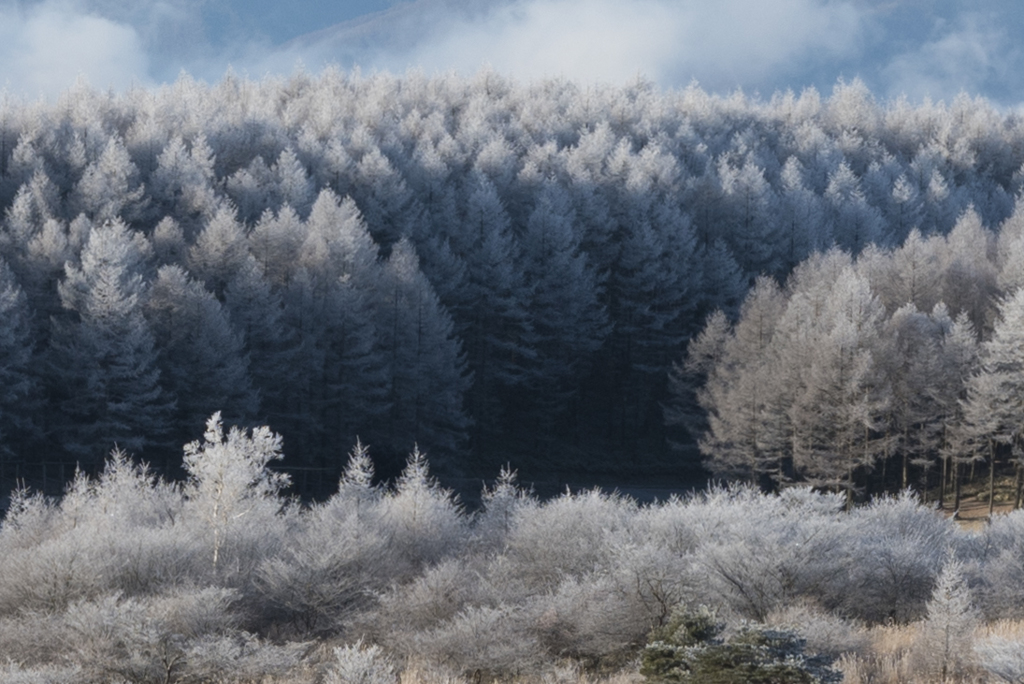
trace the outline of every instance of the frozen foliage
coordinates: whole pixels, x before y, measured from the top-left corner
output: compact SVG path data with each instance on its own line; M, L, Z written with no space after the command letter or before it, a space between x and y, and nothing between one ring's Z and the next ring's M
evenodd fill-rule
M214 414L204 439L186 446L187 483L169 484L115 451L98 479L80 474L59 501L17 491L0 530L0 649L12 678L42 682L55 680L164 682L247 681L271 675L285 681L393 682L407 668L423 668L439 677L545 677L566 661L596 667L624 667L645 652L647 676L672 681L731 681L761 672L772 681L833 681L828 663L841 656L866 668L872 653L866 626L910 623L914 634L901 658L939 679L961 680L981 666L995 673L1012 672L1015 647L974 630L985 621L1008 616L1019 606L1019 516L998 519L982 533L966 532L908 493L847 511L845 495L793 487L768 495L751 486L713 488L693 496L642 506L628 498L593 490L542 501L521 490L508 470L483 495L484 509L470 514L431 477L424 453L413 450L401 475L391 484L377 482L367 447L356 443L334 497L302 507L284 496L285 479L271 469L279 456L280 439L267 429L226 428ZM702 637L679 641L683 621L694 634L694 614L706 622Z
M951 558L945 564L936 581L932 596L927 605L927 615L915 646L916 669L942 682L963 680L973 662L972 643L975 631L979 625L979 617L971 602L970 592L963 575L961 563Z
M704 331L691 340L684 363L676 364L669 376L670 401L665 410L666 423L705 433L699 444L707 465L716 475L776 487L795 481L846 492L850 502L870 490L938 486L942 503L950 493L957 508L965 465L985 460L991 481L1003 463L1020 470L1021 437L1022 297L1020 289L1001 289L998 275L1005 259L996 246L1012 243L1020 217L1009 217L994 234L983 225L976 210L969 208L955 222L949 234L926 237L913 229L902 246L873 246L852 254L834 249L798 264L782 288L773 280L761 277L746 297L735 324L719 313L708 316ZM691 409L694 399L705 410L704 420ZM1022 500L1018 478L1017 505Z
M288 476L270 470L267 466L273 460L281 460L281 438L264 426L248 432L233 426L226 435L218 412L209 419L203 442L195 441L185 446L184 465L190 479L185 486L186 505L183 512L196 527L195 532L209 549L213 573L225 572L221 558L226 555L233 566L227 572L249 572L246 566L255 561L254 555L267 552L266 545L274 540L273 515L283 505L277 495L288 483Z
M983 668L1001 680L1010 684L1018 684L1024 680L1024 643L1017 640L998 636L983 638L977 642L974 649L976 656Z
M738 632L725 639L718 638L726 625L718 622L714 612L703 607L697 611L676 613L667 625L652 632L650 641L643 650L641 671L648 681L679 684L690 682L714 682L724 684L765 681L780 684L809 684L839 682L843 677L830 667L832 658L815 654L804 654L805 642L793 633L761 626L743 625Z
M384 654L378 645L364 645L361 640L353 644L333 649L334 660L324 679L325 684L395 684L397 675L395 666L389 657Z
M901 325L890 324L896 310L911 303L926 317L943 301L951 321L964 311L984 340L992 333L994 304L1021 286L1022 125L980 99L916 106L876 101L861 83L838 83L835 92L717 97L693 87L662 93L643 83L592 88L561 81L518 83L488 72L473 78L326 72L253 82L233 76L208 86L186 76L166 88L117 95L76 87L55 106L8 102L0 125L0 246L10 272L0 273L5 336L0 341L0 446L21 461L79 462L94 471L113 444L174 467L178 445L214 409L243 424L269 424L305 467L336 469L336 455L361 436L374 444L385 473L396 473L415 443L431 454L437 473L488 476L509 459L531 474L552 469L649 470L670 460L674 443L689 457L702 434L699 400L712 426L702 444L716 474L769 484L801 479L859 495L881 457L899 463L899 488L941 468L965 464L959 420L942 420L959 404L918 377L937 377L909 338L925 328L908 310ZM709 313L741 316L721 373L705 372L710 388L670 371ZM810 281L840 274L824 269L780 286L808 257L836 246L861 260L827 292L809 292ZM779 281L774 295L764 280L741 313L744 294L762 276ZM763 330L753 323L779 317Z

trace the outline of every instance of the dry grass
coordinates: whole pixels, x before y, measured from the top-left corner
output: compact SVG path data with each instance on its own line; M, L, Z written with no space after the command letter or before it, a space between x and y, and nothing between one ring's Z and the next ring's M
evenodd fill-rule
M978 631L977 638L992 637L998 637L1017 641L1024 642L1024 621L1010 620L1001 620L981 626Z
M541 674L521 675L499 680L491 680L482 673L477 673L468 677L416 662L410 664L400 673L399 684L484 684L499 681L503 684L641 684L645 680L638 672L637 667L612 673L598 674L586 672L574 663L566 662Z
M910 659L910 651L917 638L918 629L916 625L887 625L874 627L867 630L867 634L870 645L866 655L845 654L838 660L837 667L843 674L843 684L906 684L914 679Z

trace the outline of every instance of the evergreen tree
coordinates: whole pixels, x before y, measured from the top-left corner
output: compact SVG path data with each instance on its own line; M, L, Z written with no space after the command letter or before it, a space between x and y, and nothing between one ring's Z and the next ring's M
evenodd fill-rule
M213 185L216 180L213 154L202 135L193 140L190 150L179 135L175 135L165 146L157 158L157 166L150 178L149 195L154 203L152 209L159 219L168 215L179 222L190 237L198 232L202 224L212 217L217 205L217 200Z
M964 576L964 567L950 556L936 580L931 599L927 604L927 616L922 625L912 652L916 672L920 672L943 684L964 681L971 673L973 662L972 646L975 632L980 622L980 616L972 604L970 591Z
M530 215L523 238L523 269L532 290L529 308L532 324L531 346L537 351L531 367L532 376L528 382L533 416L527 419L536 438L548 439L555 420L577 402L585 371L589 371L599 350L610 330L607 313L600 300L601 291L597 276L588 262L587 255L581 252L574 224L574 217L568 196L550 182L539 194L536 205Z
M19 287L9 266L0 258L0 458L22 451L28 444L28 438L34 437L33 413L39 408L38 376L32 372L33 349L31 312L26 297Z
M878 437L881 427L880 420L888 400L888 389L878 378L874 358L884 311L865 280L845 268L829 286L820 311L812 315L816 320L804 334L810 333L809 355L800 360L795 355L788 358L798 364L799 386L788 416L792 422L794 467L807 479L818 486L846 490L848 506L857 487L855 477L861 469L870 469L882 445ZM800 306L804 299L793 296L788 307Z
M837 245L857 254L868 245L882 241L882 219L878 211L867 202L859 180L850 167L844 162L830 176L828 186L825 193L826 220Z
M147 258L122 222L118 221L94 228L83 251L81 266L67 265L59 290L61 301L69 315L54 320L49 359L52 376L50 391L60 406L59 420L53 427L60 446L86 463L96 463L115 444L126 450L140 452L148 445L159 444L168 431L173 402L162 389L154 336L142 313L147 290L141 271Z
M471 318L457 323L474 379L469 402L471 414L479 430L480 448L492 448L494 436L501 432L512 390L523 387L528 378L528 365L536 354L530 343L529 290L522 271L520 248L512 233L509 219L493 186L484 178L477 176L475 186L467 200L463 222L455 247L463 256L467 269L467 286L472 303Z
M699 445L710 470L718 476L748 480L757 485L761 476L769 476L779 484L784 480L783 462L788 450L786 408L778 402L784 394L777 378L778 370L773 343L774 329L785 308L784 297L773 279L761 277L741 308L740 319L723 345L721 356L714 366L700 395L701 404L708 410L709 431ZM690 353L699 353L699 345Z
M108 141L99 159L87 166L75 187L75 205L79 211L86 213L96 224L120 218L130 222L137 218L146 202L145 189L138 181L138 171L119 137L111 136Z
M377 296L376 313L381 351L388 367L388 400L390 405L385 432L395 449L406 449L419 443L436 454L435 461L458 469L451 457L460 455L464 447L469 422L463 409L463 398L471 383L461 346L454 334L453 323L419 269L416 253L407 239L396 244L384 265Z
M1018 454L1024 441L1024 287L1004 298L999 305L998 316L992 338L982 343L980 349L980 371L968 381L966 402L964 408L966 426L977 447L987 447L989 466L989 511L991 515L994 503L993 496L995 463L998 445L1004 445ZM1018 474L1022 464L1017 463ZM1018 475L1018 492L1021 485Z
M176 400L173 425L175 441L194 434L212 412L221 411L234 422L247 423L255 418L258 405L258 394L251 386L248 370L248 358L244 355L242 336L232 328L228 317L221 304L196 281L190 279L179 266L163 266L149 290L146 306L147 319L160 347L159 363L162 384L168 395Z
M941 417L943 428L942 456L945 469L951 471L954 498L952 510L957 511L960 505L962 464L975 460L976 452L971 447L969 426L966 421L965 411L968 383L977 370L979 343L975 328L965 312L961 312L953 322L939 324L944 330L941 346L941 389L937 395L942 408ZM944 312L933 313L933 319L940 321ZM945 494L946 484L949 478L944 475L942 493Z

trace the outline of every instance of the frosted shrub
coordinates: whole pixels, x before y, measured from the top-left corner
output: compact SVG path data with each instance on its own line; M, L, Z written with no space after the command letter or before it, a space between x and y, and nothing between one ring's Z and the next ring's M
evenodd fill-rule
M93 677L99 679L118 677L137 682L158 682L175 681L187 670L192 659L187 652L195 643L210 636L232 630L235 626L230 606L234 596L230 590L207 589L195 592L184 592L164 597L139 599L110 596L94 601L76 603L70 606L62 619L68 643L75 656L74 661Z
M417 635L453 618L461 611L470 605L483 602L496 601L499 597L485 585L478 568L470 561L449 559L431 568L409 583L395 586L380 596L379 603L369 621L378 641L410 655L415 653L414 643Z
M268 618L276 622L284 622L302 634L315 634L341 630L349 618L371 602L373 591L384 586L390 574L388 544L375 527L353 514L340 519L334 510L319 506L305 514L304 523L280 554L265 560L256 573L255 586L259 596L267 603Z
M89 565L102 570L105 591L117 591L129 595L151 592L163 586L175 584L188 575L193 564L193 543L176 524L184 504L179 488L175 485L161 481L144 465L135 464L123 451L115 450L107 460L103 473L95 481L78 476L60 503L60 511L70 542L81 535L90 537L88 548Z
M596 573L591 575L565 578L551 594L531 599L528 604L531 621L531 630L550 657L583 659L594 663L609 658L617 658L637 647L642 643L653 622L643 610L638 610L633 598L632 587L619 585L612 576Z
M841 564L849 572L849 585L836 585L836 600L847 614L871 622L879 622L889 619L905 622L922 616L935 578L941 568L955 531L955 523L942 517L936 510L921 506L913 495L905 493L898 497L880 499L863 508L856 509L843 519L841 545L836 551L843 556Z
M842 545L836 499L819 497L808 490L791 490L778 497L760 495L745 490L733 493L711 492L705 501L705 521L700 545L693 554L693 562L705 576L706 590L721 603L745 618L762 620L770 613L803 596L818 597L827 593L840 568L838 557ZM718 518L717 524L709 525L709 519Z
M989 619L1019 619L1024 617L1024 510L1017 510L1005 515L994 516L990 524L980 534L976 544L978 548L977 559L982 564L976 573L978 605ZM965 568L966 573L972 568Z
M412 653L437 667L445 668L464 674L477 672L494 676L506 676L534 672L543 661L543 649L525 626L526 616L521 609L510 606L489 607L479 606L467 608L449 620L434 628L415 634Z
M376 645L364 645L361 640L352 645L348 645L334 649L334 661L324 677L324 684L397 684L397 674L393 661Z
M609 559L608 537L627 528L636 508L633 501L593 490L580 494L567 493L522 514L508 536L507 550L509 581L522 584L532 592L555 588L564 576L580 576L601 567L606 567Z
M635 624L644 624L643 633L653 625L661 624L667 619L674 607L687 602L703 588L693 570L694 564L692 555L673 550L671 546L663 543L661 535L648 535L643 525L635 525L631 535L618 535L610 551L610 574L616 590L621 596L624 607L628 605L630 614L626 621Z
M0 558L0 613L9 614L22 610L61 610L73 601L97 595L108 582L103 574L107 567L105 562L97 563L91 548L92 536L88 529L77 535L69 535L46 541L33 548L13 551Z
M857 654L865 652L869 646L869 638L863 625L845 619L837 615L823 611L806 602L801 602L770 613L764 623L770 627L792 632L805 640L807 650L837 659L843 653Z
M83 682L83 674L79 668L72 666L43 666L36 668L23 668L14 662L10 661L5 665L0 664L0 680L6 684L65 684L69 682Z
M393 492L387 494L379 502L379 531L386 539L395 562L392 572L397 576L405 572L410 576L424 567L438 562L445 557L458 554L469 541L469 521L450 491L441 488L430 475L426 456L416 448L410 456Z
M220 684L247 684L254 682L264 681L268 678L285 676L300 664L302 657L309 649L309 644L299 643L273 644L260 639L254 635L244 632L236 632L229 634L206 635L191 642L185 654L187 666L183 680L189 682L216 682Z
M68 631L59 614L31 611L24 611L15 616L0 618L0 657L5 661L9 660L22 668L41 667L49 663L58 662L64 657L68 638Z
M980 665L987 671L1001 680L1010 684L1024 684L1024 642L999 636L991 636L980 640L974 645L974 653Z

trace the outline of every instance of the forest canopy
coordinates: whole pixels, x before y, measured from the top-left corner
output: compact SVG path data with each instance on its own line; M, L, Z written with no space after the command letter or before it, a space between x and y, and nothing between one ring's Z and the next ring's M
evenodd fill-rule
M642 80L624 87L585 87L564 81L520 83L487 71L470 78L328 72L252 81L230 76L210 86L183 75L174 85L115 94L75 87L52 105L2 100L0 115L0 446L7 460L76 462L95 470L114 444L157 463L180 457L180 448L215 410L233 424L271 426L293 463L340 470L345 452L360 439L373 445L384 472L397 473L406 453L419 444L441 473L480 475L511 459L527 471L662 472L696 466L698 439L716 472L750 478L774 472L824 485L855 484L853 470L889 457L920 465L951 442L936 435L974 390L959 345L977 344L980 363L990 363L1016 306L1022 219L1013 211L1024 181L1024 119L964 95L949 103L877 102L861 82L839 83L827 98L812 90L760 98L710 95L697 87L661 92ZM822 377L841 356L853 365L837 386L852 400L824 414L787 448L757 436L749 454L735 437L761 418L729 418L725 406L739 397L781 395L753 369L763 346L800 336L807 307L819 306L838 323L816 323L823 336L856 335L838 356L808 369ZM788 405L752 407L804 420L797 407L823 405L809 388ZM878 367L885 344L908 349L899 368ZM932 347L943 349L941 373L925 368ZM775 332L750 332L757 315ZM1009 433L993 429L991 439L1010 445ZM916 389L923 377L944 387Z

